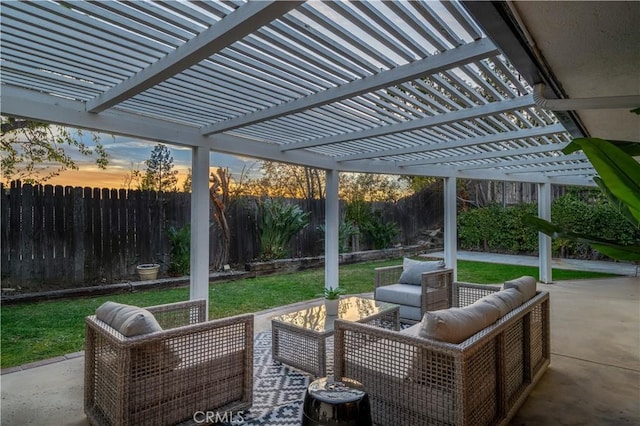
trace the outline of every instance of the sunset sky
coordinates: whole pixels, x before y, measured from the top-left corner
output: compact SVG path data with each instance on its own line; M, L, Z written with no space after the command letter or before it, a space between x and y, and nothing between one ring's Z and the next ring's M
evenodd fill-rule
M45 184L110 188L123 188L125 177L133 167L143 172L146 168L144 161L148 159L157 142L141 140L122 136L116 136L101 134L101 141L109 156L109 164L105 170L98 168L92 159L81 155L75 150L67 150L78 166L80 170L68 170L63 172L58 176L48 180ZM233 177L239 178L243 170L251 168L250 175L255 176L259 174L259 166L254 159L228 155L212 152L210 156L210 163L212 168L221 167L228 167ZM189 148L165 144L169 148L174 159L174 168L179 171L179 188L191 165L191 152ZM89 146L93 146L90 134L86 131L81 138Z

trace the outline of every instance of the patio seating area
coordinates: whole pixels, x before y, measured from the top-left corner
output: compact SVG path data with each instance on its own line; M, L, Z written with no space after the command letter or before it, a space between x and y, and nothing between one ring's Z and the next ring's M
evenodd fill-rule
M640 296L640 277L621 277L608 279L564 281L548 285L538 283L538 290L549 291L551 326L551 365L510 423L514 425L589 424L635 425L640 422L640 315L638 308ZM83 411L83 389L84 357L82 352L63 358L28 366L2 375L2 425L87 425L88 421ZM273 316L298 310L311 304L320 304L320 299L253 314L255 336L263 336L270 331ZM290 374L303 378L312 376L289 368ZM264 374L264 367L255 370L255 374ZM263 382L255 380L256 386Z

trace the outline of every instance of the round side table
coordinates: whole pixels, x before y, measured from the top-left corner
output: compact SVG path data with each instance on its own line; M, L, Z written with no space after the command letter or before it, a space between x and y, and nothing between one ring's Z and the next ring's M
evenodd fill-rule
M334 381L331 377L318 379L310 384L305 395L303 410L303 426L372 426L369 398L362 384L354 380L345 378L340 381Z

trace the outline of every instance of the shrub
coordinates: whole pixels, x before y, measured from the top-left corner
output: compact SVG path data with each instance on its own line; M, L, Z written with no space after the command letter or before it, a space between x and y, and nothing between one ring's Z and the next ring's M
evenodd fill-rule
M288 204L282 200L274 199L267 199L258 203L260 214L260 230L261 254L262 260L269 260L285 258L288 255L287 246L291 238L306 226L309 221L309 212L305 213L298 205L292 205Z
M525 215L537 215L537 204L524 203L519 205L506 207L496 204L461 212L458 216L458 235L460 248L501 252L537 254L538 250L538 232L530 226L524 226ZM570 191L552 202L551 216L554 223L572 232L594 235L617 241L623 245L631 245L640 238L638 231L625 219L612 204L602 197L594 196L592 192L584 194ZM566 257L599 258L600 254L585 243L563 238L554 238L552 242L552 251L554 256Z
M174 226L167 229L167 234L170 244L170 258L167 273L171 276L179 276L188 275L190 271L190 226L191 225L187 224L178 230Z

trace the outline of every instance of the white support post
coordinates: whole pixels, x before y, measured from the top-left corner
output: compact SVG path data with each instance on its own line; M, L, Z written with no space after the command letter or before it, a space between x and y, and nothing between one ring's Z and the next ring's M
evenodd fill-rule
M192 152L192 179L191 210L190 289L190 299L205 299L207 303L207 313L206 318L208 318L209 290L209 208L210 204L209 191L209 180L210 152L208 148L200 147L193 147Z
M336 170L326 170L326 184L325 215L325 288L335 287L339 287L339 196L338 192L339 172Z
M454 177L444 178L444 257L446 268L453 268L453 280L457 281L457 193L456 189L458 180Z
M539 278L542 283L552 283L552 259L551 238L539 231ZM538 185L538 216L542 219L549 221L551 220L551 183L542 183Z

